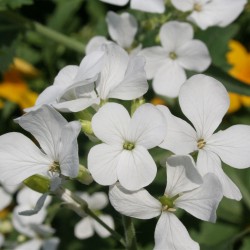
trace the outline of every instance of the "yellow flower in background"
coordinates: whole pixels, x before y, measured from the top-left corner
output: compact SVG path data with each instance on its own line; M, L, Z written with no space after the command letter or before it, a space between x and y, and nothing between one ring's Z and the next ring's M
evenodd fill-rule
M22 109L30 107L34 105L37 98L38 94L33 91L29 89L28 85L24 79L24 77L34 77L38 75L38 71L31 65L19 58L15 58L13 64L10 68L3 76L3 80L0 84L0 98L6 100L10 101L17 104ZM4 103L1 99L0 104L0 108L4 107Z
M229 74L235 78L245 83L250 85L250 54L242 44L237 41L233 40L229 42L229 46L230 50L227 54L227 59L228 63L233 67L229 70ZM246 96L239 95L234 93L229 93L230 99L230 106L228 112L229 113L235 112L235 111L239 110L242 105L250 107L250 97Z

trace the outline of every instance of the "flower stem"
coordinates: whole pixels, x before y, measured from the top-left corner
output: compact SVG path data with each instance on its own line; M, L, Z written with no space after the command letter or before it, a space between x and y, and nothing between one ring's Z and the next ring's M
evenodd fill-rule
M137 250L137 246L136 235L133 223L132 218L122 215L123 225L125 234L126 242L126 249L129 250Z
M111 228L98 217L93 211L88 208L88 206L87 202L82 199L78 196L70 191L70 190L60 187L54 192L61 200L65 202L65 206L77 213L78 215L82 217L86 217L86 215L88 215L98 222L101 225L111 233L111 235L125 247L126 245L122 236Z

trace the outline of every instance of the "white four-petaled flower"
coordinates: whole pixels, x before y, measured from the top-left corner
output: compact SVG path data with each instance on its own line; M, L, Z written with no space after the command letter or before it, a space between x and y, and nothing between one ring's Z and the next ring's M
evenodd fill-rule
M114 103L107 103L93 116L92 123L93 133L104 143L94 146L90 151L88 157L88 167L95 181L102 185L113 185L118 179L122 186L129 190L137 190L148 185L152 182L156 175L157 168L153 159L147 150L157 146L162 142L166 132L164 128L165 124L164 118L157 108L150 104L144 104L137 109L131 119L127 110L122 105Z
M153 197L144 189L132 192L125 189L118 184L111 186L109 194L110 201L114 208L122 214L139 219L149 219L160 215L155 231L155 250L160 250L164 249L173 250L199 250L199 245L191 239L185 227L174 214L177 208L183 209L194 216L202 220L215 222L216 218L216 210L219 203L222 198L222 191L220 183L216 176L212 174L205 175L203 180L194 166L192 158L188 156L173 156L168 158L167 163L167 183L164 195L157 200Z

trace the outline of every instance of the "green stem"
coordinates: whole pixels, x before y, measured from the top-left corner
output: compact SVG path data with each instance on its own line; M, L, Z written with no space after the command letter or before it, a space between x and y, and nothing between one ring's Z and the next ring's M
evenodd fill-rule
M126 246L122 236L115 231L102 221L93 211L88 208L88 204L82 199L78 196L69 190L61 187L54 192L61 200L65 202L65 206L71 209L75 212L80 216L84 218L87 214L88 215L98 222L101 225L111 233L111 235L125 247Z
M137 250L137 246L136 235L132 219L133 218L127 217L123 215L122 217L124 230L126 241L126 249L129 250Z

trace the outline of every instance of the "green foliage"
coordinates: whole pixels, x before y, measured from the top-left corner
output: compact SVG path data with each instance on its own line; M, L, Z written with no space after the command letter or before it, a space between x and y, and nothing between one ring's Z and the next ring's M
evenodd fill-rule
M14 9L20 8L21 6L25 5L29 5L33 4L33 0L0 0L0 10L5 10L9 8Z

